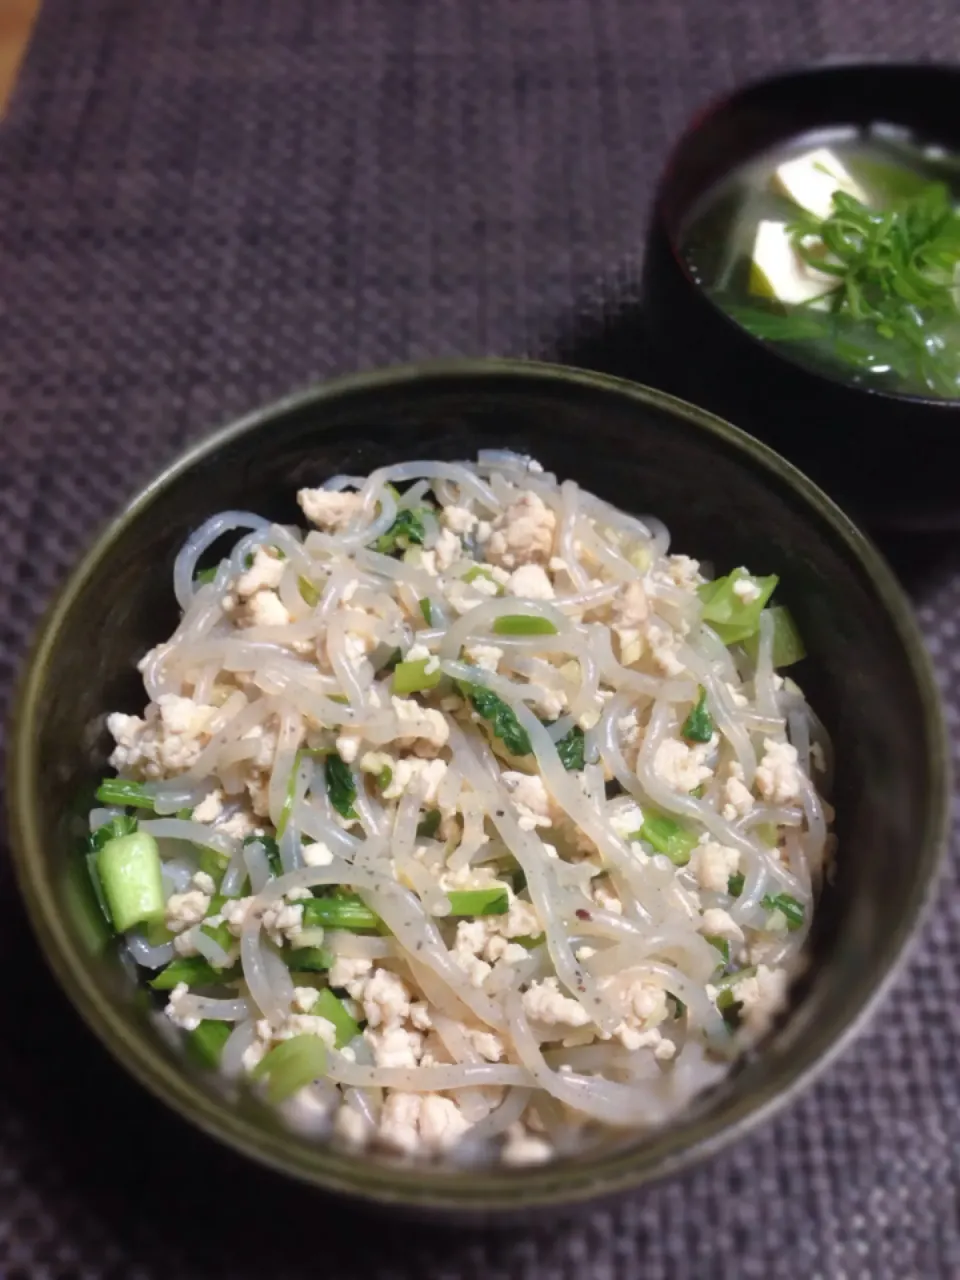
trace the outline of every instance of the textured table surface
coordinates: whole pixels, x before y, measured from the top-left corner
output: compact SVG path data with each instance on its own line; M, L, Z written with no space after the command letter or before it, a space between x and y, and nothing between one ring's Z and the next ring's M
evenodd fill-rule
M960 18L945 0L686 0L152 0L46 0L9 117L0 128L0 701L39 609L97 524L141 478L190 440L234 414L333 372L430 355L496 353L591 360L598 347L578 339L633 296L648 200L669 142L699 103L747 76L781 64L845 53L949 57L960 55ZM0 871L0 1278L354 1276L405 1278L717 1277L888 1280L960 1275L960 899L954 854L936 910L905 974L861 1039L796 1107L709 1166L619 1205L511 1236L448 1233L357 1218L232 1160L147 1101L86 1034L44 971L22 920L4 855ZM957 731L960 720L960 558L955 547L931 542L889 548L915 596Z

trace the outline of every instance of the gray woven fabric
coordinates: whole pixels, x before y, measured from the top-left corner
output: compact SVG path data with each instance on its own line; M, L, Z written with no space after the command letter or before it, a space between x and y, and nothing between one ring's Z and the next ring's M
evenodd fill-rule
M216 423L318 377L377 363L454 353L570 354L569 336L635 290L647 203L671 138L709 95L770 66L840 53L958 56L960 20L946 0L687 0L324 0L47 0L9 120L0 128L0 301L5 317L0 401L0 698L41 606L99 520L150 470ZM369 1222L240 1164L149 1104L85 1033L42 969L4 869L0 869L0 1277L306 1276L451 1278L733 1277L877 1280L960 1275L960 969L960 900L955 867L913 963L866 1033L808 1096L756 1136L697 1172L621 1204L518 1234L484 1237ZM943 681L954 730L960 727L960 558L899 547Z

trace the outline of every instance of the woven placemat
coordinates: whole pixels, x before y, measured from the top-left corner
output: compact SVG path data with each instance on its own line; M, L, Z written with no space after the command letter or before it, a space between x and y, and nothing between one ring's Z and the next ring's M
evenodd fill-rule
M841 53L958 56L960 18L939 0L484 0L46 0L10 116L0 129L0 312L5 320L0 388L0 698L40 608L93 529L139 481L188 441L239 412L337 371L432 355L494 353L591 360L636 286L647 203L671 138L708 96L772 66ZM27 933L5 860L0 872L0 1277L333 1277L397 1278L717 1277L888 1280L960 1275L960 900L955 867L910 967L864 1036L804 1099L755 1136L700 1170L623 1203L509 1235L480 1235L371 1221L239 1163L151 1104L92 1041L52 984ZM955 548L931 542L891 548L913 592L942 678L954 731L960 720L960 561Z

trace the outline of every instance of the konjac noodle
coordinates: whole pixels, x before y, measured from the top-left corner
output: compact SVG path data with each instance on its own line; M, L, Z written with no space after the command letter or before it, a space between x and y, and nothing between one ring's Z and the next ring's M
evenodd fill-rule
M891 126L877 125L869 130L808 137L762 155L732 173L696 207L681 234L683 256L692 275L722 309L753 334L798 361L839 379L888 393L948 398L960 396L960 158Z
M642 1130L666 1122L770 1027L799 968L829 850L830 743L797 684L777 672L805 656L789 611L771 600L778 581L737 566L715 578L685 554L670 554L668 530L654 517L635 518L517 454L487 452L475 463L409 462L299 491L304 528L280 526L247 511L215 514L185 542L173 570L180 625L140 661L147 702L143 715L109 715L116 777L104 779L90 820L89 869L103 912L189 1053L279 1111L293 1128L354 1150L528 1165L572 1152L613 1130Z

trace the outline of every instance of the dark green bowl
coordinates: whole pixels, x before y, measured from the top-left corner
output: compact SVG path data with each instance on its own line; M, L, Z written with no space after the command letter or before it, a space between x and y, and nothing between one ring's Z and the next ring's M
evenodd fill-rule
M499 360L393 370L349 378L293 397L224 429L185 455L135 499L89 551L46 618L21 689L11 759L12 835L21 887L42 946L61 983L87 1022L122 1063L157 1097L221 1141L268 1165L323 1188L402 1208L479 1215L560 1205L639 1186L708 1155L783 1104L833 1056L889 980L932 890L946 824L948 767L936 688L907 602L879 554L821 492L767 448L709 414L653 390L574 370ZM484 446L523 450L629 511L657 513L671 527L676 548L725 568L746 562L756 573L781 575L779 598L792 608L812 656L796 672L836 742L839 875L823 899L812 941L813 964L794 992L791 1011L760 1053L671 1127L543 1168L478 1172L406 1168L386 1160L350 1157L291 1135L251 1097L234 1105L156 1029L129 979L98 933L78 850L93 784L103 771L108 745L103 726L105 712L143 706L134 662L176 624L170 572L177 548L190 531L215 510L241 507L293 522L296 488L338 472L363 473L382 464L417 457L467 458Z

